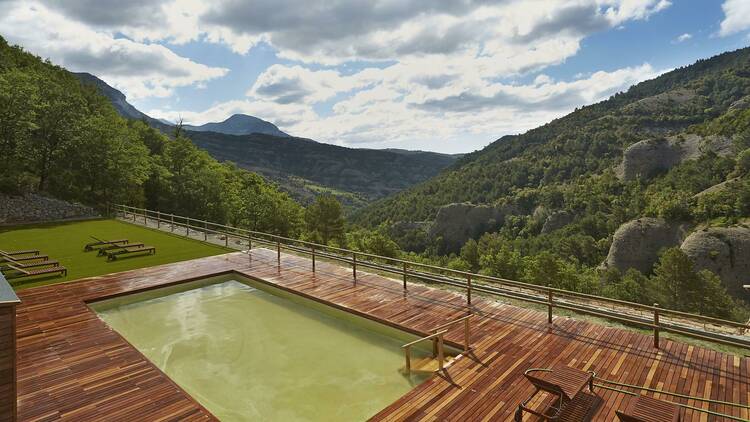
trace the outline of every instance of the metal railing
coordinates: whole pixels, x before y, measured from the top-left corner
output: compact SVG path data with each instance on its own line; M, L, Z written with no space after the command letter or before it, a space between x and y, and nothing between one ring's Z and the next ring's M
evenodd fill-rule
M471 313L472 295L477 293L535 304L547 308L548 322L552 323L554 309L562 309L652 330L655 348L659 346L661 332L673 333L697 339L741 348L750 349L750 338L745 335L750 329L750 324L662 308L658 304L648 305L527 283L427 264L351 250L255 231L230 226L182 216L118 204L114 208L117 215L127 220L148 225L149 220L159 228L168 223L171 232L202 237L206 242L209 235L218 235L229 247L230 237L246 243L249 251L255 243L277 249L277 264L281 265L281 250L287 250L310 256L312 272L316 272L316 259L323 258L351 265L353 278L357 282L357 268L362 267L401 276L405 294L408 289L408 280L451 287L465 292L466 304Z

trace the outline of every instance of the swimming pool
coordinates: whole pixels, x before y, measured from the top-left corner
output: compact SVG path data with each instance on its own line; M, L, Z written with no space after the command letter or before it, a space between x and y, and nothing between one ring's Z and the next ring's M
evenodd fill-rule
M222 421L354 421L367 419L424 380L425 376L404 376L400 370L404 365L401 345L417 337L366 319L236 275L230 275L196 281L89 304L102 320L119 333L179 385ZM427 350L417 351L426 356Z

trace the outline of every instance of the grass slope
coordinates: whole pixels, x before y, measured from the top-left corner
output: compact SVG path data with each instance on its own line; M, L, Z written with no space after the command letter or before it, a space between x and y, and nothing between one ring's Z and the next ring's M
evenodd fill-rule
M226 253L232 250L114 220L91 220L93 221L56 223L0 228L0 249L5 250L36 249L56 260L68 269L68 277L41 277L10 280L16 289L20 289L74 280L88 277L125 271ZM128 239L132 242L140 242L157 248L156 255L138 255L120 258L109 263L105 257L98 257L96 251L84 252L84 245L93 241L90 236L94 236L101 239Z

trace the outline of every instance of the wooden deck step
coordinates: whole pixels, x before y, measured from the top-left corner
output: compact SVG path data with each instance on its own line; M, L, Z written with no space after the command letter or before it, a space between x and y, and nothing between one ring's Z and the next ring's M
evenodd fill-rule
M433 357L426 357L422 358L412 358L411 363L411 372L418 373L433 373L439 371L439 363L437 358ZM453 356L446 356L444 362L444 366L446 366L456 358ZM401 368L402 372L405 372L405 366Z

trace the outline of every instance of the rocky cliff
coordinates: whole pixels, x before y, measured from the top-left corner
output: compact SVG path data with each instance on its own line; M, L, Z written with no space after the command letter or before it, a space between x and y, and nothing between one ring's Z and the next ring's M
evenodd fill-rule
M638 179L647 180L655 175L666 171L683 161L699 158L702 153L711 151L719 155L727 155L731 153L731 142L728 138L716 136L703 137L695 134L682 134L675 136L644 140L636 143L627 148L623 154L623 159L616 171L621 180L629 181Z
M604 268L616 268L623 273L632 267L643 273L650 273L659 256L661 249L679 246L685 234L685 227L677 224L671 224L662 219L646 217L631 221L620 226L614 234L611 246L606 259L602 266Z
M434 239L440 237L444 248L446 252L457 252L466 241L472 238L478 238L483 233L497 229L503 222L510 210L498 208L486 205L476 205L468 203L454 203L441 207L438 211L434 222L429 231L429 236Z
M682 244L680 249L691 258L697 269L707 269L717 274L721 279L730 294L736 297L748 297L747 293L742 288L743 284L750 284L750 229L740 226L725 228L710 228L697 231L688 236Z

